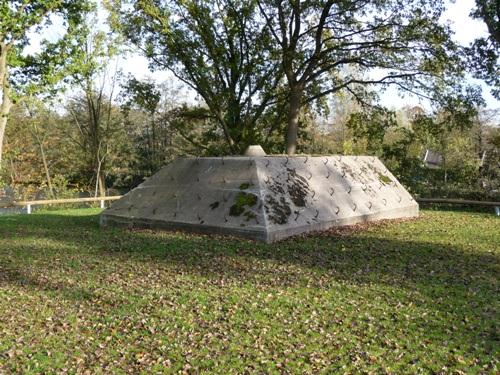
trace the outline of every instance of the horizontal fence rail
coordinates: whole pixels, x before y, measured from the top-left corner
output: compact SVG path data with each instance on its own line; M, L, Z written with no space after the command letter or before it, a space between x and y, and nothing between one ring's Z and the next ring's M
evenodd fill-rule
M99 197L77 198L47 200L20 201L11 202L13 206L27 207L27 213L31 214L32 210L32 206L39 205L63 204L72 203L98 202L100 202L100 207L105 208L104 201L112 201L120 199L123 196L103 196Z
M21 201L12 202L16 206L37 205L53 204L76 203L92 202L101 201L111 201L120 199L123 196L106 196L102 197L77 198L62 199L48 200Z
M478 201L458 199L433 198L416 198L416 201L420 203L441 203L461 205L470 205L485 206L489 206L500 207L500 202L488 201Z

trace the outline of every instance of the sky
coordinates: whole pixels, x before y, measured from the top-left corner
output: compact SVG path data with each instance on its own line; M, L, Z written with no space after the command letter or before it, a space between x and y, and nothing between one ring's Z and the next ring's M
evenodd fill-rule
M469 15L475 4L475 0L456 0L449 3L447 11L443 14L442 21L449 23L454 33L453 39L462 45L468 45L478 37L487 35L487 30L486 26L482 21L472 19ZM125 74L131 74L139 79L151 78L158 82L163 82L169 80L176 80L169 71L161 71L151 72L148 68L148 64L147 59L140 55L135 53L129 55L125 58L120 59L119 66ZM403 107L409 105L414 105L421 104L427 107L426 103L421 103L419 99L415 97L401 97L395 89L389 88L381 97L381 101L383 105L394 109ZM39 48L39 44L42 37L47 37L51 39L57 38L57 35L61 33L61 27L55 19L54 25L48 30L46 35L40 36L34 35L30 46L26 51L33 52ZM487 85L484 82L468 77L469 82L480 85L482 89L487 108L500 108L500 103L491 94Z
M453 39L461 45L470 45L476 38L488 35L486 24L479 20L472 19L469 15L475 4L475 0L458 0L448 5L447 11L443 14L442 21L449 23L451 28L454 33ZM413 105L419 103L419 99L414 97L401 98L398 94L395 89L389 89L382 98L382 103L389 108L400 108L407 105ZM481 86L483 94L487 107L492 109L500 107L500 103L492 96L488 87L483 81L468 77L469 82L476 84Z

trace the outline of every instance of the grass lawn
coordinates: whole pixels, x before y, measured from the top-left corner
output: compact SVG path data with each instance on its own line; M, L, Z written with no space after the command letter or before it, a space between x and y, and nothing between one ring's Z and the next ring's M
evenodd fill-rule
M80 209L0 217L0 373L85 373L89 374L150 373L328 373L498 373L499 335L500 220L492 214L425 210L419 220L373 226L365 229L320 234L268 245L237 239L149 231L101 230L98 225L98 209Z

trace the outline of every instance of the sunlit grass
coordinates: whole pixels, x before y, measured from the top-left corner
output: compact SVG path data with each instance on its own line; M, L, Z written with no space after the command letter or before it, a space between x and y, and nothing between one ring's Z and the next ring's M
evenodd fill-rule
M182 370L192 373L361 373L497 373L499 351L498 284L500 252L500 220L492 214L464 212L424 211L419 220L387 224L341 233L325 233L268 245L237 239L151 231L101 230L98 225L98 209L80 209L0 217L0 373L44 373L88 371L93 374L126 373L176 373Z

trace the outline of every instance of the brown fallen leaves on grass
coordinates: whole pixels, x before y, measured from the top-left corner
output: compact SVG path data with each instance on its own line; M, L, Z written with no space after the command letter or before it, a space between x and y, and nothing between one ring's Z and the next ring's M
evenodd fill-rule
M0 217L0 373L79 373L83 374L156 373L293 373L297 374L338 373L498 373L498 331L499 219L492 215L475 213L425 211L422 219L362 225L305 236L270 245L225 237L149 231L99 230L97 210L68 210L24 216Z

